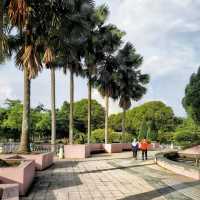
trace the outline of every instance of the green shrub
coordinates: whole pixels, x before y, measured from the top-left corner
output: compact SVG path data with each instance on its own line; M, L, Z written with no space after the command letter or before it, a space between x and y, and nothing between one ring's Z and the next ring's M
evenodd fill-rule
M174 138L175 142L180 145L183 146L185 146L197 143L200 141L200 136L199 132L191 132L188 130L180 130L176 132L175 131Z
M105 141L105 130L103 129L97 129L93 131L92 130L91 138L91 142L94 143L104 143ZM114 133L112 129L108 129L108 143L119 143L121 140L121 133L115 132Z

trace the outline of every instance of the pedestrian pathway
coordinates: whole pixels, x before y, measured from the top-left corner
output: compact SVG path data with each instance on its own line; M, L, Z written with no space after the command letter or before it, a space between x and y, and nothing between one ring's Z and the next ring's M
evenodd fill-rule
M101 200L105 199L110 200L153 200L200 200L200 181L196 181L182 176L176 175L155 165L153 159L153 151L148 161L136 160L138 161L133 160L131 152L126 152L124 153L109 155L105 154L82 160L72 160L56 161L55 165L46 171L38 172L35 182L28 196L20 199L27 200L77 200L81 199L90 200Z

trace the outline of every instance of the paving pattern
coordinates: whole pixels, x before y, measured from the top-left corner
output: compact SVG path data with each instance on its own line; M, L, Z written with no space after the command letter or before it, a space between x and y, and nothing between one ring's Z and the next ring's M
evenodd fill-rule
M38 173L32 188L28 196L20 199L25 200L77 200L81 199L90 200L138 200L200 200L200 181L196 181L182 176L176 175L155 165L153 159L154 152L151 152L149 161L133 160L131 152L126 152L124 153L109 155L105 154L99 155L83 160L70 160L56 161L54 166L47 170Z

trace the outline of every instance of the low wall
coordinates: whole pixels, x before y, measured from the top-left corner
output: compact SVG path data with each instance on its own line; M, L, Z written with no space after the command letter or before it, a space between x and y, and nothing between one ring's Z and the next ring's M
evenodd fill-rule
M54 154L53 152L49 152L49 153L36 154L22 155L24 157L29 160L33 160L35 161L36 169L37 170L43 170L49 167L53 164L53 160Z
M95 144L89 144L90 148L90 153L94 152L103 151L104 151L104 149L103 144L99 143L100 144L97 143Z
M132 146L131 143L123 143L122 145L124 146L122 147L124 151L125 149L125 151L130 150L128 151L132 150Z
M119 153L123 151L123 144L119 143L113 143L111 144L103 144L103 146L106 152L109 153Z
M48 153L32 154L28 154L7 156L6 159L10 159L17 158L21 159L34 160L35 162L36 171L37 170L43 170L47 168L53 164L53 161L54 153L50 152Z
M33 181L35 174L35 161L23 160L19 166L13 167L6 167L0 168L0 179L2 182L3 183L9 184L11 183L15 183L19 184L19 191L20 195L25 195ZM18 160L13 160L16 161L20 161Z
M90 156L90 145L84 144L75 144L73 145L64 145L64 154L65 158L71 158L69 159L76 158L86 158Z
M0 188L3 189L2 197L0 199L5 200L19 200L19 188L18 184L0 184Z
M200 169L196 167L190 166L186 165L188 164L180 163L176 162L169 159L164 156L168 153L159 153L158 155L157 153L155 160L156 164L177 174L185 176L198 180L200 180ZM176 153L175 151L174 153Z

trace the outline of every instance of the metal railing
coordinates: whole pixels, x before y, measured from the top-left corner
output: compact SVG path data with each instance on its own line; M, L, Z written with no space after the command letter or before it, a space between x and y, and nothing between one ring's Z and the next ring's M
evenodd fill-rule
M30 150L33 152L43 153L47 153L52 151L53 148L55 150L53 151L57 154L59 151L60 145L57 145L57 144L53 146L54 145L48 144L40 144L30 143ZM19 147L19 143L0 143L0 153L6 153L4 154L11 153L16 153Z

